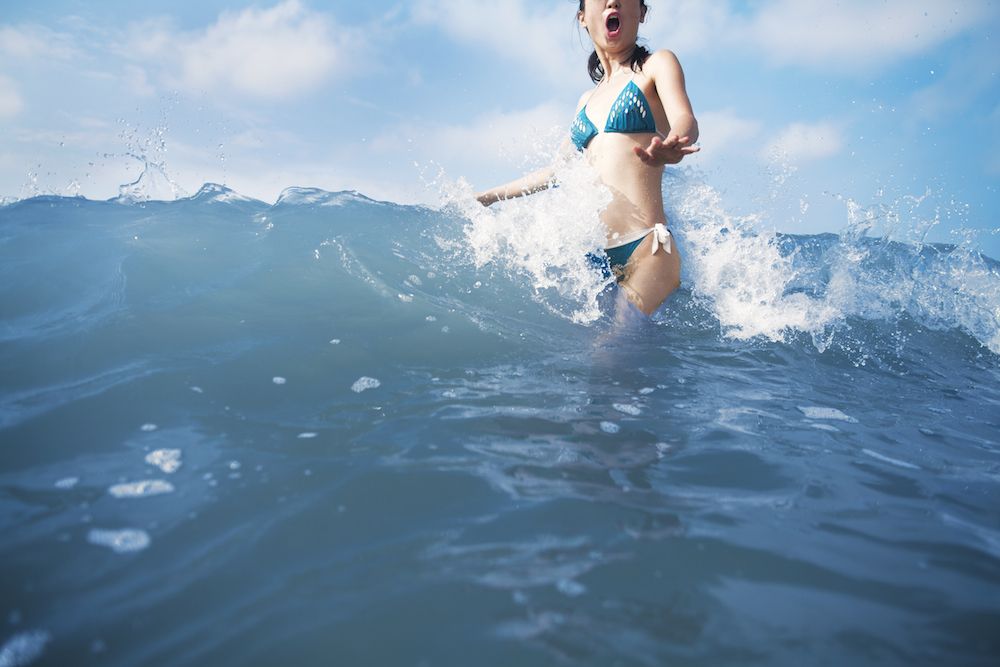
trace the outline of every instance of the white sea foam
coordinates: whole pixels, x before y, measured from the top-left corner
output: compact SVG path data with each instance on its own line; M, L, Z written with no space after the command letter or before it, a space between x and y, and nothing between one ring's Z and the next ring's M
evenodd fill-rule
M278 376L276 376L272 378L272 382L276 385L285 385L287 382L286 378Z
M0 667L22 667L30 664L40 658L46 645L52 638L50 634L43 630L34 630L16 634L6 641L0 648Z
M138 529L123 529L119 530L93 529L88 532L87 540L92 544L107 547L120 554L138 552L148 547L151 542L149 535L145 531Z
M68 490L73 488L77 485L79 481L79 477L67 477L59 480L54 483L54 486L59 489Z
M821 430L831 432L840 432L840 430L833 426L828 424L822 423L814 423L810 426L817 430Z
M727 334L742 339L760 336L780 341L788 331L821 329L841 315L835 307L801 293L785 294L795 275L791 258L782 255L774 234L761 232L758 228L760 220L755 216L734 216L725 209L720 193L704 183L693 180L679 182L670 195L683 226L685 267L693 280L696 296L710 305Z
M586 255L605 244L606 229L600 218L601 212L611 200L611 193L597 182L595 173L582 157L575 155L557 163L559 187L528 198L514 199L485 208L473 199L471 187L462 182L444 187L444 200L470 222L465 229L466 252L470 251L476 267L495 266L510 274L528 276L536 299L552 312L580 323L592 322L600 316L596 296L610 281L594 270Z
M904 312L926 327L964 329L995 353L1000 353L1000 272L987 263L971 238L949 250L923 253L924 238L944 213L927 193L866 206L845 198L845 224L838 241L829 246L817 260L829 273L824 279L795 269L795 256L782 252L778 235L761 230L771 222L758 215L736 216L727 211L719 192L696 178L683 177L671 184L670 202L683 239L685 267L696 297L711 308L728 335L741 339L760 337L781 341L791 332L808 333L817 349L824 352L836 339L848 316L891 321ZM890 241L902 241L906 246L893 245ZM816 271L814 262L805 271Z
M600 427L603 432L610 434L616 434L620 432L620 426L614 422L606 421L600 422Z
M140 428L141 431L146 432L151 432L157 430L158 426L152 423L144 423Z
M381 382L377 379L372 377L362 376L352 384L351 389L356 393L360 393L367 390L377 388L381 386Z
M889 464L908 469L920 469L918 465L913 464L881 454L875 451L866 448L860 451L868 456Z
M113 496L117 498L138 498L164 494L173 492L174 488L172 484L163 480L142 480L140 481L117 484L109 487L108 492Z
M583 584L571 579L562 579L557 582L556 585L557 590L565 595L572 597L577 597L585 593L587 589Z
M146 455L145 462L158 468L165 473L171 474L177 471L182 465L181 459L182 453L180 449L158 449Z
M297 439L313 439L317 437L319 433L313 432L302 432L297 435Z
M904 311L931 328L960 327L995 352L1000 352L1000 272L988 265L971 241L931 260L919 256L920 244L941 213L927 211L926 197L901 197L888 204L867 208L845 199L845 225L839 241L826 248L817 260L826 270L820 278L812 261L803 270L796 267L796 255L783 249L782 236L765 230L775 224L766 214L736 215L727 210L720 193L690 172L673 170L669 174L667 215L684 257L684 280L698 302L713 311L727 336L739 339L764 338L780 342L798 331L807 334L820 352L836 342L849 317L890 320ZM586 254L603 245L606 230L598 218L612 197L583 159L572 158L557 165L560 188L484 208L473 199L471 186L462 182L443 185L443 201L467 219L465 246L454 245L457 256L471 254L476 267L489 266L529 278L536 299L555 313L585 324L601 316L595 296L609 283L585 261ZM910 243L913 257L900 262L889 242L898 238ZM862 242L873 228L882 233L881 244ZM891 229L878 228L876 220L895 220ZM881 260L893 267L887 271L871 269ZM862 364L866 355L862 349L853 356Z
M839 410L834 408L814 406L798 406L798 410L802 412L806 417L810 419L831 420L842 421L850 423L857 423L857 419Z
M612 405L616 411L633 416L637 416L641 414L641 409L637 406L629 404L624 404L616 403Z

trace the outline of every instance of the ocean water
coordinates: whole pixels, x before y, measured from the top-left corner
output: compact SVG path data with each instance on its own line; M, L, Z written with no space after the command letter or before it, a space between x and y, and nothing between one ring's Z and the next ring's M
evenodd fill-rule
M0 665L775 665L998 664L1000 618L1000 264L968 246L922 244L925 220L903 201L886 213L846 203L842 233L806 236L765 233L756 221L728 215L721 196L697 178L672 178L670 219L684 262L683 287L651 321L636 317L583 258L602 233L595 216L604 196L571 168L562 189L492 209L477 209L460 183L448 188L442 207L403 206L351 193L289 187L273 206L209 184L192 197L159 203L126 193L112 202L42 196L0 206Z

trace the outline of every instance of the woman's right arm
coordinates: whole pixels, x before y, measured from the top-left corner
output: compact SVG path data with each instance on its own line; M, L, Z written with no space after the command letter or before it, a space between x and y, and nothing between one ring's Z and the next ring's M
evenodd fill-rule
M477 194L476 199L485 206L504 200L533 194L548 189L556 184L555 173L556 169L555 164L550 165L508 183ZM565 156L573 153L571 141L567 137L562 143L558 152L558 156ZM590 95L589 90L578 99L577 113L583 106Z
M476 198L483 206L488 206L496 202L517 197L526 196L552 187L555 183L554 175L555 171L554 165L550 165L508 183L477 194Z

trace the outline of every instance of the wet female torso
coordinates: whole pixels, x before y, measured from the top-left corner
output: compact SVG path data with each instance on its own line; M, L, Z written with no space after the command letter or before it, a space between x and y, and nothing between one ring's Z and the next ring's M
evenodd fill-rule
M580 108L571 128L571 138L576 146L583 149L589 162L614 197L601 216L609 231L608 241L611 245L618 236L665 222L661 186L663 168L646 166L632 151L635 146L645 147L656 133L667 134L669 125L652 80L639 73L621 69L595 88Z

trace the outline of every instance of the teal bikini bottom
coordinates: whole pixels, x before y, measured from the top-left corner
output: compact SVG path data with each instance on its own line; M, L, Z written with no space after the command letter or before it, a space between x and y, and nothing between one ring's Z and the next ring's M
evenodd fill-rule
M610 278L611 276L622 277L627 262L647 235L654 233L654 240L652 248L653 255L661 245L667 253L671 253L671 235L668 229L662 224L658 223L654 227L631 234L622 242L617 245L605 248L603 253L588 253L587 258L594 267L602 272L605 278Z

